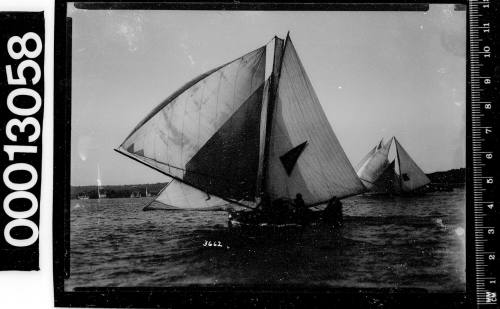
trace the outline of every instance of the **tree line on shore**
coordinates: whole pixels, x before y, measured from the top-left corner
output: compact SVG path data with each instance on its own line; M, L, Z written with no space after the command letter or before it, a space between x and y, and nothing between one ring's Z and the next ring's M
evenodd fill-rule
M151 196L155 196L167 183L156 183L152 184L117 185L112 185L100 186L101 193L105 193L107 198L128 198L135 194L140 193L141 198L142 197L146 196L146 189ZM435 172L427 174L427 175L433 184L440 184L452 187L462 187L465 183L465 168L459 168L446 171ZM71 186L71 194L70 192L71 199L75 199L81 196L86 196L91 199L98 199L97 189L97 185L91 185L89 186Z

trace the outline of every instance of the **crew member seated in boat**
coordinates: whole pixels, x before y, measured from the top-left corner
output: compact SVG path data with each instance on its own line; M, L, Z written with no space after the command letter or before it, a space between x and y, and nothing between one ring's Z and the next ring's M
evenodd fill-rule
M257 211L252 214L252 218L258 221L260 219L264 218L269 217L271 207L271 203L269 195L265 192L264 192L259 203L257 205L255 209Z
M343 222L343 217L342 204L339 199L335 196L328 202L327 206L323 212L323 216L322 217L324 222L331 224L335 226L341 226Z
M303 224L307 222L309 215L309 210L306 206L301 193L297 193L294 202L296 218Z

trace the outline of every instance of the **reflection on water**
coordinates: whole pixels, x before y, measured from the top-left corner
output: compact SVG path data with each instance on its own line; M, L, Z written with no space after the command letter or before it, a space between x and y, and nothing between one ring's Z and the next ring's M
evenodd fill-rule
M438 192L419 197L353 197L344 201L345 224L341 230L333 230L325 226L315 226L273 234L267 234L227 229L227 212L197 212L141 211L150 198L87 200L71 200L71 243L70 278L66 283L66 289L88 286L162 286L198 284L264 284L289 283L323 285L335 287L407 287L424 288L431 291L465 291L465 190L457 190L453 192ZM206 246L209 241L217 246Z

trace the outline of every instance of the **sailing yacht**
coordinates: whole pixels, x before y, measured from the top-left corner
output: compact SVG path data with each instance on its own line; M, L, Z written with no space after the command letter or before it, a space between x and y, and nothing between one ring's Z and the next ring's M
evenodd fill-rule
M380 142L379 145L372 148L358 164L356 168L358 176L365 186L371 193L398 194L405 194L419 192L431 181L410 156L394 136L386 143ZM388 157L391 145L394 145L395 153L395 158L390 163Z
M288 33L285 39L275 37L267 44L196 77L164 100L141 121L115 151L173 178L145 209L218 209L232 205L255 209L264 195L271 200L284 199L292 200L300 192L307 207L327 203L332 197L343 198L363 193L365 188L349 161L326 116Z

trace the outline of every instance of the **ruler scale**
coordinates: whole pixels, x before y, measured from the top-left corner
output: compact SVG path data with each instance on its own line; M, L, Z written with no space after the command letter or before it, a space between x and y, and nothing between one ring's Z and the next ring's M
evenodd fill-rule
M494 100L493 80L494 70L493 60L495 51L494 28L494 7L497 3L486 0L470 0L468 9L469 25L469 84L470 112L472 148L472 191L473 213L473 220L468 220L473 223L474 263L475 281L474 285L477 308L493 308L498 306L497 295L498 286L495 269L496 259L496 248L495 243L497 230L495 225L496 209L494 190L496 180L494 173L494 163L498 154L495 151L495 141L494 112L496 108Z

